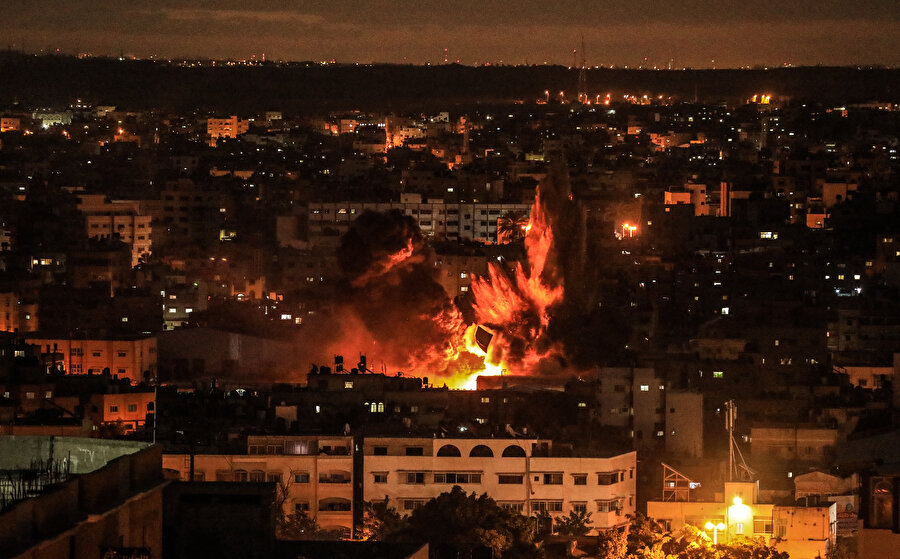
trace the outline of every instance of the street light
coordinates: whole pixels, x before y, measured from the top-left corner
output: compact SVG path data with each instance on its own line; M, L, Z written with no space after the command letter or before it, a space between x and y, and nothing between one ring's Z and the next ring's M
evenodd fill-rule
M726 528L725 524L721 522L714 524L711 522L707 522L705 526L707 530L711 530L714 532L714 536L713 541L714 545L717 545L717 537L718 531L723 530Z

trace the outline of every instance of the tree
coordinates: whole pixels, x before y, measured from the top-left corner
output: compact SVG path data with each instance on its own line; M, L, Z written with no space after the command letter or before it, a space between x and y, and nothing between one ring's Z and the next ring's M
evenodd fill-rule
M303 511L285 515L279 515L277 521L276 532L279 539L292 540L308 540L315 539L320 532L320 529L314 517L310 517Z
M670 533L657 523L639 514L632 517L632 523L627 538L627 552L624 556L612 554L608 557L627 559L789 559L788 554L767 545L764 541L747 538L727 543L713 544L708 534L690 525L686 526L677 534Z
M387 539L396 533L407 527L407 521L394 508L390 507L388 497L381 501L376 501L366 502L364 506L361 534L363 539L383 540Z
M509 211L498 219L497 232L498 243L503 244L510 243L520 239L524 238L529 221L528 217L524 212L518 211Z
M409 517L407 528L392 536L391 540L421 544L427 542L435 552L436 556L471 557L475 550L489 550L494 556L515 557L533 556L536 550L533 544L534 520L498 506L495 501L486 495L467 494L458 486L454 486L450 492L442 494L414 511Z
M627 543L627 536L624 529L615 529L610 531L602 532L598 537L598 543L597 556L607 559L625 559L628 551Z
M591 514L585 510L581 511L572 510L568 516L560 517L555 519L555 532L562 535L579 536L586 535L590 530L590 520Z

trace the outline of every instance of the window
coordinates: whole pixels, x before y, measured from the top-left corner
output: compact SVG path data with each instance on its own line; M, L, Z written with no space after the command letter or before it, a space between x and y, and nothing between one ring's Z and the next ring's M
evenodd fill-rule
M744 534L744 524L742 523L735 523L735 533L738 534Z
M459 449L454 445L448 444L443 446L437 451L437 456L442 457L460 457L461 453Z
M586 485L587 483L587 474L573 474L573 481L574 485Z
M123 358L127 356L127 352L123 351L118 351L117 354L118 357Z
M70 353L70 355L75 356L82 356L83 352L82 348L71 348Z
M617 482L619 477L618 472L607 472L605 473L598 473L598 485L611 485Z
M101 352L99 351L94 351L93 353L92 351L92 356L95 357L101 357Z
M383 446L375 446L373 449L373 455L379 456L383 456L387 455L387 447Z
M524 476L521 474L498 474L498 484L522 484L524 480Z
M266 481L266 472L259 470L255 470L250 472L248 477L249 481L254 482L262 482Z
M426 501L423 499L402 499L402 507L404 511L412 511L423 507Z
M129 404L127 407L127 411L130 412L137 412L137 405L135 404Z
M405 447L405 456L424 456L424 447Z
M613 512L621 509L621 502L617 499L612 499L610 500L605 500L597 501L597 508L598 512Z
M308 501L295 501L294 506L295 513L301 514L306 513L310 511L310 505Z
M449 472L447 473L434 473L434 483L457 484L481 484L481 473L459 473Z
M379 484L387 483L388 473L386 472L373 472L374 483Z
M295 483L309 483L310 478L310 474L307 472L294 472L294 479Z
M282 474L279 472L270 472L266 474L266 482L273 482L279 484L282 482Z
M234 482L244 482L248 481L248 472L245 470L234 470Z
M484 445L475 445L470 452L469 457L493 457L493 452L488 446Z
M543 483L546 485L561 485L563 482L563 473L544 473L543 476Z
M585 502L574 502L573 501L572 506L574 512L583 513L587 512L587 503Z
M481 397L480 401L481 401L482 404L486 404L490 403L490 397Z
M406 475L406 484L416 484L416 485L425 483L425 474L422 472L407 472Z
M649 390L649 385L643 384L641 385L640 386L640 391L643 392L648 392Z
M353 387L353 381L345 381L344 384L344 388L347 389L352 389Z
M722 379L724 376L724 372L722 371L713 371L713 378L716 379Z
M522 513L524 509L524 502L516 501L511 501L507 502L498 502L499 506L507 510L510 510L515 512Z
M773 534L773 523L771 518L754 518L754 534Z
M118 411L118 406L116 405L110 405L109 408L110 413L117 413ZM32 394L34 393L30 393L28 394Z
M532 501L532 507L533 511L538 512L562 512L562 501Z

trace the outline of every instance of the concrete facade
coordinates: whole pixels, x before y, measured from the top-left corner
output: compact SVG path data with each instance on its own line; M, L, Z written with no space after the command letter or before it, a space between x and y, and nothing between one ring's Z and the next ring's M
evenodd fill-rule
M580 510L590 512L592 529L602 530L627 524L627 516L634 513L636 453L632 452L608 458L552 456L551 443L534 439L439 439L411 438L366 438L363 450L363 498L367 501L377 501L385 499L402 514L408 514L426 502L457 485L467 492L486 493L500 505L527 515L545 511L555 518Z

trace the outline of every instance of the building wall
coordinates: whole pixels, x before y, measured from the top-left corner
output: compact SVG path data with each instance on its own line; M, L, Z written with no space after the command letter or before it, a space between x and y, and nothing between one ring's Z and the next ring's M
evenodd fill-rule
M91 403L97 410L91 414L95 424L118 424L124 433L130 433L145 426L147 414L153 412L154 408L155 396L154 392L126 392L128 393L104 394L91 394Z
M497 222L500 217L510 212L530 213L531 204L473 203L456 203L409 201L405 202L383 203L341 202L333 203L315 202L309 203L309 237L321 236L328 229L332 229L342 234L348 230L351 223L362 211L374 211L383 212L396 208L416 220L424 235L431 237L453 239L466 238L497 243Z
M727 542L732 539L744 537L763 538L780 551L787 551L792 559L814 559L824 556L829 543L833 543L836 524L836 505L822 507L778 506L758 502L758 488L756 482L726 482L721 500L703 502L649 501L647 505L647 516L666 525L670 531L677 531L689 524L704 531L707 522L724 522L726 529L717 533L719 540ZM739 503L734 500L738 495L743 500Z
M248 437L249 455L194 455L194 481L269 481L277 484L277 497L285 515L301 511L315 518L323 529L351 530L353 515L353 443L351 437ZM191 456L182 454L168 454L163 456L163 469L177 471L181 480L189 481ZM326 447L343 450L325 450Z
M667 453L684 458L703 458L703 395L699 393L670 390L666 393L665 410L665 446Z
M553 516L565 515L579 508L589 511L594 529L603 529L627 523L627 515L634 513L636 455L632 452L609 458L534 456L532 445L538 444L538 440L378 438L366 438L363 451L363 497L367 502L385 499L402 514L406 514L456 485L468 492L485 493L503 506L517 510L527 515L544 509ZM461 456L437 456L445 445L453 445ZM493 456L470 456L475 447L490 449ZM525 457L503 457L504 451L512 447ZM422 456L407 456L408 449L421 449ZM384 449L385 455L376 454L376 449ZM585 483L576 485L576 475ZM602 474L604 485L598 482Z
M758 456L767 456L787 460L797 460L815 462L822 461L830 457L835 448L838 433L836 429L781 427L753 427L751 431L751 454Z
M23 559L96 559L111 549L127 550L141 548L146 549L151 559L162 559L162 491L165 485L160 476L160 447L151 447L132 454L126 454L103 464L99 469L69 479L37 497L24 500L0 513L0 552L5 556ZM65 443L66 439L56 439L55 443ZM60 448L58 456L64 455Z
M20 129L21 123L19 118L9 117L2 117L0 120L0 132L5 132L16 131Z
M210 137L210 145L215 145L216 139L221 137L230 138L236 138L238 135L246 133L249 129L249 121L245 120L241 120L236 116L232 116L228 118L211 118L207 120L207 132Z
M86 233L89 238L104 238L117 237L131 247L131 256L132 266L136 266L142 256L151 254L151 217L139 215L87 215L86 220Z
M37 303L24 303L16 292L2 292L0 295L0 331L11 332L33 332L38 330Z
M101 373L105 368L109 368L111 374L137 382L142 381L144 371L150 371L151 375L156 373L157 365L157 337L140 338L132 340L78 340L51 338L27 337L25 342L38 346L40 352L48 352L61 354L63 367L70 374L86 374L91 371L96 374Z

